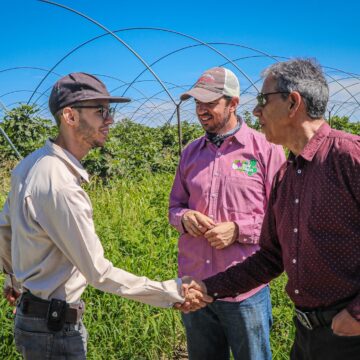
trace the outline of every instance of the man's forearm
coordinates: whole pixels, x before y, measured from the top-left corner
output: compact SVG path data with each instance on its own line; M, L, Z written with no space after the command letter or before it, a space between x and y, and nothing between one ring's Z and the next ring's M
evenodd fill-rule
M229 268L225 271L203 280L209 295L215 298L235 297L242 293L249 291L261 285L269 282L283 272L282 261L274 261L273 257L260 250L243 262L235 265Z

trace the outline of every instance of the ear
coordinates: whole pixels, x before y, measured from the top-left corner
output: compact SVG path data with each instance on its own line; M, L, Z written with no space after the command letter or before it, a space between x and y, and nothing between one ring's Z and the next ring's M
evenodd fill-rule
M232 97L232 98L229 105L230 112L235 112L237 107L238 107L239 103L239 97Z
M77 123L77 118L78 118L75 114L74 110L70 107L65 107L62 111L62 116L66 125L70 127L75 127Z
M289 94L290 105L289 103L289 115L290 117L294 117L298 110L301 104L302 99L300 93L296 91L294 91Z

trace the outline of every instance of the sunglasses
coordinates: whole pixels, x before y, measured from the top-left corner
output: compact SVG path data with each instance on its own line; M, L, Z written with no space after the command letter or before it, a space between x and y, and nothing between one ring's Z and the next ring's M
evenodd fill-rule
M105 107L101 105L75 105L77 106L72 106L72 108L93 108L98 109L99 112L104 120L108 119L109 117L113 118L115 114L115 110L117 110L113 107Z
M263 107L267 104L268 99L267 98L268 95L277 94L290 94L290 92L278 91L277 92L261 93L263 92L258 93L256 97L257 102L258 104L256 105Z

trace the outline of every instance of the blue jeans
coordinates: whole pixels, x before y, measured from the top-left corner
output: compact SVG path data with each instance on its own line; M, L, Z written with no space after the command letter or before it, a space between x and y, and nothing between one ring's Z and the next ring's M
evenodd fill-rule
M17 307L15 322L14 332L16 348L25 360L44 360L48 359L55 360L86 360L87 332L81 320L76 324L65 323L62 330L54 332L47 329L46 319L27 316L22 313L21 309Z
M217 301L198 311L191 313L182 315L183 321L186 329L188 353L190 360L227 360L230 358L230 348L232 352L235 360L268 360L272 358L269 339L272 322L270 295L269 287L265 287L253 296L241 302L233 302Z

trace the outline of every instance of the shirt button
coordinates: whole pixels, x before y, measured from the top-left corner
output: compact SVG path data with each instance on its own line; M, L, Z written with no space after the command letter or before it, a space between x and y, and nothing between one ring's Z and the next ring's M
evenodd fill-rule
M219 174L220 173L216 172L215 171L214 176L219 176Z
M299 229L295 228L293 229L294 233L297 233L299 231L297 230Z
M218 297L218 293L217 293L212 294L216 297L217 295Z
M300 170L299 168L297 171L298 174L301 174L302 172L301 168Z
M297 294L299 294L299 290L297 289L295 289L294 293Z
M219 156L223 155L222 154L220 151L216 154Z
M207 215L209 216L209 218L213 219L213 214Z
M214 193L210 195L212 196L210 197L215 198L217 195L217 193Z
M208 260L207 258L206 263L209 264L210 262L209 258Z
M232 141L231 142L230 140L229 145L232 145Z
M295 203L298 204L299 203L299 199L295 199Z
M296 262L296 259L293 259L292 262L294 264L296 264L297 260Z

